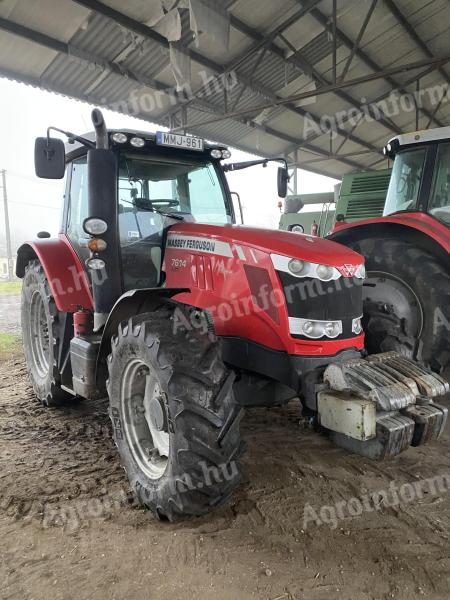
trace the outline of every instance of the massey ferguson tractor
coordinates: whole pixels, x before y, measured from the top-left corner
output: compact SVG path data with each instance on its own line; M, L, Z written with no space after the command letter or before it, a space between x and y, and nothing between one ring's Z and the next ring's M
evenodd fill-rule
M36 174L43 178L66 178L60 234L56 239L41 231L37 239L20 246L16 273L23 279L22 314L24 350L30 379L36 395L46 407L78 397L94 400L108 395L113 434L131 488L140 503L162 519L203 514L226 502L239 482L240 420L246 407L279 405L299 397L304 414L329 432L335 443L353 452L377 459L393 457L405 449L439 438L446 422L447 410L435 401L450 390L444 379L396 352L367 355L362 327L364 265L362 256L340 244L307 235L237 226L225 172L266 161L222 165L230 151L194 137L161 132L107 131L100 111L93 111L95 134L82 137L64 131L70 145L48 135L35 141ZM279 167L278 194L286 196L287 169Z
M450 126L400 135L390 140L384 149L385 155L394 160L383 217L369 219L350 224L338 222L329 238L350 247L365 257L367 276L364 286L364 314L363 323L366 334L366 349L371 353L394 351L408 357L422 361L438 373L450 366Z

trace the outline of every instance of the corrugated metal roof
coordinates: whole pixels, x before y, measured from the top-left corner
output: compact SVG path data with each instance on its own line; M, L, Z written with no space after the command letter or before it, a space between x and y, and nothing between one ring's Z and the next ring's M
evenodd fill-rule
M400 131L415 130L416 111L410 95L415 91L417 74L424 72L420 79L421 100L419 127L445 125L450 123L450 103L444 99L439 105L439 94L450 81L446 63L432 69L421 68L354 85L287 104L275 105L279 100L302 92L318 90L333 83L333 47L332 0L224 0L221 5L229 12L231 27L228 51L219 45L214 37L205 32L194 39L187 8L180 9L182 36L176 46L180 51L191 55L191 77L184 87L184 96L177 95L168 42L152 30L139 28L158 13L158 2L107 0L96 2L91 0L4 0L0 5L0 74L38 86L170 126L183 125L188 130L216 141L268 156L283 154L302 167L334 176L360 168L386 166L378 151L389 137ZM450 52L450 4L445 0L378 0L371 16L372 1L340 0L337 4L336 72L337 82L346 69L345 81L415 61L449 56ZM227 90L218 82L223 74L232 71ZM381 109L365 113L367 104L379 100ZM362 25L367 19L368 24L356 47ZM358 124L355 120L358 110L364 116ZM119 13L108 14L111 8Z

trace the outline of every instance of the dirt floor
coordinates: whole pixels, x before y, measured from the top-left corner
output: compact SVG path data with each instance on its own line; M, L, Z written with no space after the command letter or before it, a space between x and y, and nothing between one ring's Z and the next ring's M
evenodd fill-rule
M253 598L272 600L365 600L427 598L447 600L450 596L450 427L441 441L419 449L410 449L399 458L382 464L351 455L332 446L328 439L309 430L299 419L296 403L280 409L248 411L241 428L249 449L242 459L243 483L228 505L205 518L193 519L176 524L161 523L129 502L127 482L112 442L106 403L82 402L47 411L36 402L27 381L23 360L20 354L0 363L0 598L25 600L182 599L235 600ZM400 503L368 504L362 515L351 517L345 501L413 482L424 492L402 496ZM422 486L422 480L447 475L447 487ZM340 503L344 519L331 520L335 504Z

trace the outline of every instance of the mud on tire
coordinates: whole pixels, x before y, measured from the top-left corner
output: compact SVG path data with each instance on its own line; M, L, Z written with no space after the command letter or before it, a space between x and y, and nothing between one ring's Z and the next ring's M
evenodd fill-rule
M366 334L366 346L371 353L396 350L411 358L423 361L435 371L440 372L450 364L450 338L448 327L450 320L450 278L448 272L432 255L403 240L387 239L373 239L369 238L350 245L354 250L365 256L369 282L371 273L375 272L390 273L398 277L413 293L419 304L422 321L422 329L419 338L410 332L414 329L414 323L408 323L408 319L399 317L396 313L395 301L386 296L385 303L391 308L387 311L375 309L366 301L364 307L364 323Z
M108 359L109 379L107 384L114 437L133 492L138 502L160 518L172 521L184 515L202 515L225 503L241 480L237 460L240 448L239 422L243 412L235 403L233 392L234 372L226 367L220 358L220 342L196 329L188 330L173 326L173 307L134 317L119 327L118 334L112 340L112 352ZM155 431L155 423L149 418L148 405L156 408L169 444L168 458L151 447L147 464L145 456L145 444L156 446L161 432ZM146 383L138 381L144 376Z
M59 315L42 266L38 260L33 260L26 266L22 287L21 310L21 319L24 351L29 378L36 396L46 406L53 406L58 405L73 396L61 388L60 375L57 364L60 343L58 331Z

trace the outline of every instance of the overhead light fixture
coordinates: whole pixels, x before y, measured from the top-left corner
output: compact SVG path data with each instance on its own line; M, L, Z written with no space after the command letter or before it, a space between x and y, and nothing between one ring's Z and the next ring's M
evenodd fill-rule
M128 136L123 133L117 132L112 135L112 140L117 143L119 144L123 144L127 142L128 140Z
M130 144L135 147L138 148L142 148L145 144L145 140L142 138L138 137L134 137L130 139Z

